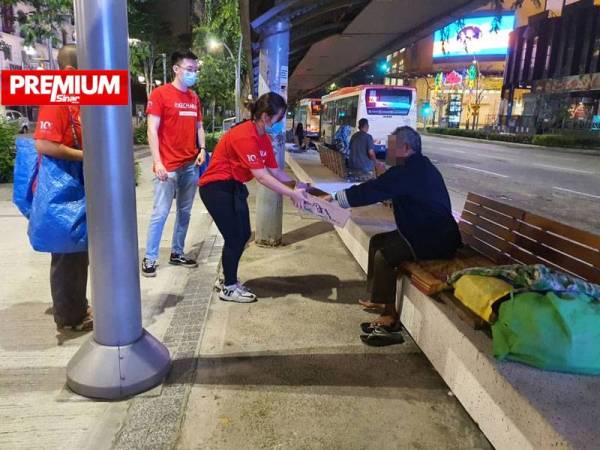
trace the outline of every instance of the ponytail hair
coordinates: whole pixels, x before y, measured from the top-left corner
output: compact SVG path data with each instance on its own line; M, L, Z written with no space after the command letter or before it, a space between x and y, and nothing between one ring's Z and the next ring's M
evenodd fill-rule
M269 117L273 117L281 112L285 113L287 106L285 99L280 95L274 92L268 92L268 93L261 95L255 102L248 105L248 109L250 110L252 120L259 120L263 113L266 113Z

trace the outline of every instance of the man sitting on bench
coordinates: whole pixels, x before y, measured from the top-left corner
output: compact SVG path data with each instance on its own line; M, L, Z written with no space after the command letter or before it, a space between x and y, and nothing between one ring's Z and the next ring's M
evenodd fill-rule
M414 129L406 126L395 129L396 148L387 149L405 164L392 167L377 178L338 192L334 195L340 206L345 208L365 206L392 199L397 230L373 236L370 241L367 282L367 287L372 299L359 302L366 308L383 308L383 313L372 323L363 324L362 328L367 335L363 336L363 341L369 344L368 335L375 331L400 332L399 315L395 308L397 275L396 269L403 261L410 260L442 259L451 258L461 244L460 234L452 213L449 195L443 179L439 171L421 151L421 137ZM370 342L374 345L384 345L376 339Z

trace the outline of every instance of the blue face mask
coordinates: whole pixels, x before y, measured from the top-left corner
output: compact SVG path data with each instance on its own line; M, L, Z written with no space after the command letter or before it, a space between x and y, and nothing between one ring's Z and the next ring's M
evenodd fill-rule
M281 120L276 123L275 123L270 126L265 126L265 130L268 134L273 135L279 134L284 132L284 125L283 120Z
M183 78L183 82L187 87L191 87L196 84L197 80L197 73L187 72L189 71L184 71Z

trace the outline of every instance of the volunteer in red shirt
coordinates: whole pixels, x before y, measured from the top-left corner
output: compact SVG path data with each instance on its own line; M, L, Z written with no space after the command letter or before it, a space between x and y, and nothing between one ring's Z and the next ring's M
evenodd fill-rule
M50 281L54 320L59 329L68 328L78 331L90 331L93 327L92 315L86 295L88 272L88 251L75 253L52 253L51 258ZM54 106L42 105L39 110L38 119L34 136L36 148L40 154L63 160L83 161L82 138L80 120L80 106ZM61 70L77 69L76 47L71 44L63 46L58 54L58 63Z
M171 59L174 76L173 82L152 90L147 106L148 125L148 140L154 163L153 168L155 176L154 205L147 236L146 255L142 262L142 276L155 277L160 243L165 223L175 197L177 210L169 264L187 267L197 267L197 262L184 256L184 244L188 229L198 176L198 167L205 161L205 135L202 122L201 104L197 94L190 88L197 82L198 58L191 52L174 52ZM197 139L200 144L200 152L197 147Z
M302 189L292 189L282 183L294 181L277 164L269 135L281 132L287 106L285 100L279 95L273 92L262 95L251 109L252 118L234 127L223 136L216 147L207 170L199 180L201 198L224 238L224 245L222 256L224 279L220 284L219 296L222 300L243 303L256 302L256 296L238 282L237 274L238 266L246 244L251 235L249 211L247 201L248 191L244 183L256 178L258 182L278 193L289 197L298 208L304 204L306 186Z

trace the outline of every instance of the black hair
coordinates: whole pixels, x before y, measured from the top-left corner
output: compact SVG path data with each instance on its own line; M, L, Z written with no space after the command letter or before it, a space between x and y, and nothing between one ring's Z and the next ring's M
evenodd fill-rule
M363 118L361 118L358 123L358 128L361 129L365 126L369 124L367 119Z
M187 59L198 60L198 58L191 50L179 51L180 50L173 52L171 56L171 66L178 65L183 59Z
M251 114L252 120L259 120L263 113L266 113L270 118L281 112L285 113L287 106L285 99L280 95L274 92L269 92L262 95L253 103L249 107Z

